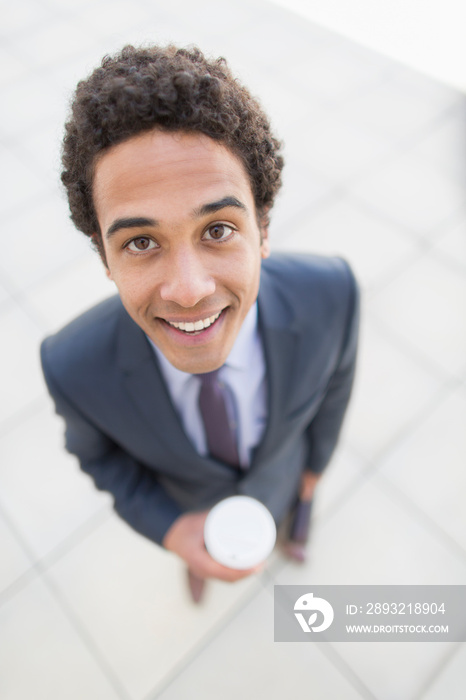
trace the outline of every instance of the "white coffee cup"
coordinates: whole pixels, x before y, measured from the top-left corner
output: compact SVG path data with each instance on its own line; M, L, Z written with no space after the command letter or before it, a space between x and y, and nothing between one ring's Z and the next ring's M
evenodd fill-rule
M246 496L234 496L223 500L216 504L210 511L205 522L204 531L204 541L209 554L218 562L228 567L240 570L251 568L265 561L273 549L276 539L276 528L274 520L270 512L259 500Z

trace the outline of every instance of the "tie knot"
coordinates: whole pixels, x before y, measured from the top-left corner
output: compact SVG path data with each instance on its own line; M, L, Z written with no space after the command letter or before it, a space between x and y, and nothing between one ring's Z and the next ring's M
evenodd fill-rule
M206 385L210 385L218 381L218 376L220 371L220 367L219 369L206 373L201 373L197 375L200 379L202 383Z

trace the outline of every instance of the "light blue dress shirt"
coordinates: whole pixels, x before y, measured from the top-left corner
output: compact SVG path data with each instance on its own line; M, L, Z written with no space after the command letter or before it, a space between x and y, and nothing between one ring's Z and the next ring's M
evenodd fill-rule
M230 407L234 414L236 420L238 447L241 466L246 469L250 464L252 451L259 443L265 429L267 418L267 394L265 358L258 327L257 302L251 308L246 317L225 363L220 370L219 379L227 385L233 396L234 407ZM208 453L204 428L198 404L200 385L199 377L179 370L170 363L156 345L149 339L157 357L173 403L180 416L183 427L199 454L204 455Z

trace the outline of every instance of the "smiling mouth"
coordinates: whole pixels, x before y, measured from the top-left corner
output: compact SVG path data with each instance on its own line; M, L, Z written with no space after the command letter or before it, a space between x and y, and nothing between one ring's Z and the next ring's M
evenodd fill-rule
M174 322L163 319L168 325L189 335L196 335L207 329L217 321L225 309L213 315L206 318L194 321L184 322Z

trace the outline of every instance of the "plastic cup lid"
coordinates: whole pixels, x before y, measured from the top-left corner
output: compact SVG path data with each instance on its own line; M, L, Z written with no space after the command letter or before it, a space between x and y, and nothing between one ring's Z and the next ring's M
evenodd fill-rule
M233 496L217 503L210 511L205 522L204 531L204 538L206 547L210 555L217 561L225 566L236 569L247 569L262 563L272 551L276 540L276 529L274 520L270 512L259 500L246 496Z

